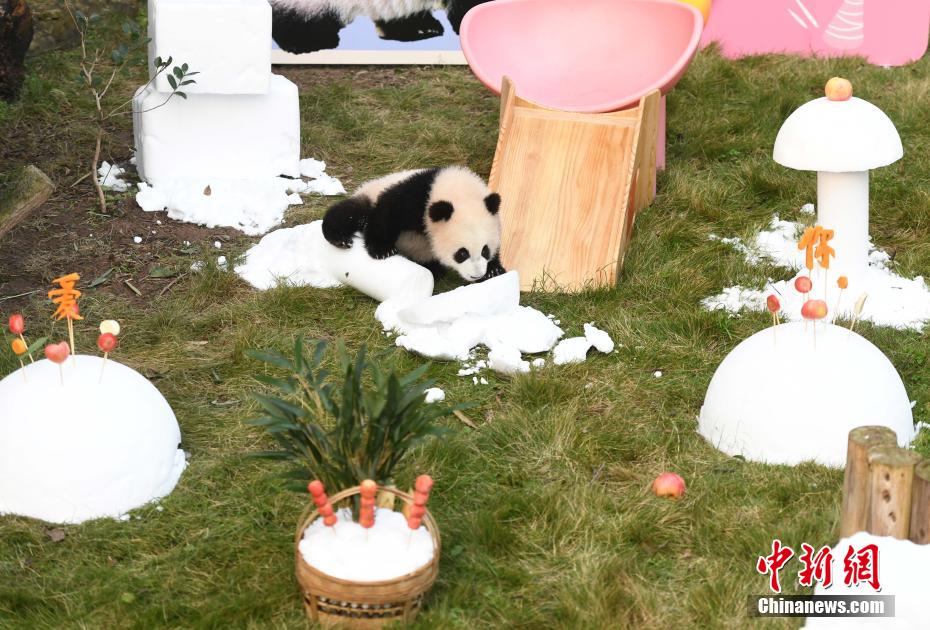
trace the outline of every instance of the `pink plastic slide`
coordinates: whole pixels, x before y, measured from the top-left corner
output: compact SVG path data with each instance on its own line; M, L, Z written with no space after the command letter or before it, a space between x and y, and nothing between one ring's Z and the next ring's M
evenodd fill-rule
M635 106L641 97L657 88L664 95L676 84L685 71L697 49L703 25L701 13L690 5L670 0L498 0L477 6L465 16L460 33L463 51L473 72L489 88L499 94L504 74L511 78L520 97L549 108L588 113L610 112ZM664 166L664 97L659 132L658 163Z
M930 26L930 0L714 0L708 23L702 38L702 45L718 41L724 55L731 58L747 55L783 52L807 55L833 56L840 55L862 55L876 65L894 66L906 64L921 58L927 49Z

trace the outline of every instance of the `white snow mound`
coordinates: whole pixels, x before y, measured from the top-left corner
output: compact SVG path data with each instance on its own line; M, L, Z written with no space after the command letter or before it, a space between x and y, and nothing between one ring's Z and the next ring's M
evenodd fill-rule
M113 360L107 360L101 381L102 357L77 355L61 366L64 384L60 381L59 366L45 359L29 364L0 381L0 491L0 514L15 514L57 523L78 523L95 518L116 517L172 492L186 464L185 454L179 447L181 436L173 411L159 391L143 375Z
M859 426L881 424L894 429L902 446L908 444L915 435L910 402L900 377L888 358L870 342L849 329L818 323L815 340L813 326L793 322L760 331L738 345L722 362L713 376L699 417L698 432L713 445L725 453L764 463L794 465L810 460L827 466L840 467L845 465L849 430Z

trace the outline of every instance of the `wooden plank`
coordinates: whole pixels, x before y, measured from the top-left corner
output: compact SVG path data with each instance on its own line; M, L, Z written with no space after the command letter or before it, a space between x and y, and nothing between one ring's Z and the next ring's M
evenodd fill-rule
M10 186L9 197L0 198L0 239L33 212L37 208L47 201L55 187L53 182L37 167L31 165L24 168L18 176L14 176Z
M923 461L915 467L912 495L912 506L910 522L910 541L919 544L930 544L930 461Z
M875 446L870 449L868 457L870 469L870 508L868 532L878 536L892 536L899 539L908 539L910 532L911 500L915 465L922 459L917 453L895 446Z
M892 429L882 426L864 426L853 429L849 434L842 500L840 527L840 538L848 537L860 531L867 531L870 505L870 475L868 459L868 451L875 446L897 446L897 437Z
M598 115L541 116L539 111L515 107L509 127L503 130L491 187L502 194L502 260L505 268L519 270L522 290L531 290L534 285L571 291L615 283L621 251L632 172L632 149L636 129L628 124L604 124Z

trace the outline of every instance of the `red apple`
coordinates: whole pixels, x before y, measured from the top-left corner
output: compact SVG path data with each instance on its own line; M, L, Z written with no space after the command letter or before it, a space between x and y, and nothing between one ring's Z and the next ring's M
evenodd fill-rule
M415 490L422 493L429 494L433 485L433 479L428 475L420 475L415 482Z
M812 288L812 283L810 278L803 276L799 276L795 281L794 285L797 291L805 294L810 292Z
M825 301L817 299L806 300L801 309L801 314L804 319L815 320L823 319L828 314L828 308Z
M677 499L681 498L685 492L686 488L685 483L682 477L672 472L664 472L655 479L652 486L654 494L659 497Z
M838 77L832 77L827 83L825 87L825 94L828 99L832 101L844 101L849 100L852 96L852 85L850 81L844 78Z
M98 346L100 350L106 353L112 352L118 345L117 337L110 333L103 333L98 338Z
M324 494L325 490L323 483L319 480L312 480L308 485L308 490L311 495L315 497Z

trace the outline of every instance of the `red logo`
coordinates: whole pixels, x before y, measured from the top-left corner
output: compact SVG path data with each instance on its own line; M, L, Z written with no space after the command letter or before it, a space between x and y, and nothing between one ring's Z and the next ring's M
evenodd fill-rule
M844 585L849 586L869 584L875 592L880 590L878 563L878 547L873 543L857 549L850 545L843 558ZM798 583L805 587L816 586L818 582L825 589L833 585L833 550L828 546L824 546L815 552L815 548L807 543L801 543L802 553L797 557L802 566L798 574ZM770 555L758 557L756 567L758 573L769 576L770 588L774 593L781 593L779 572L796 554L791 547L782 544L779 539L774 539Z

